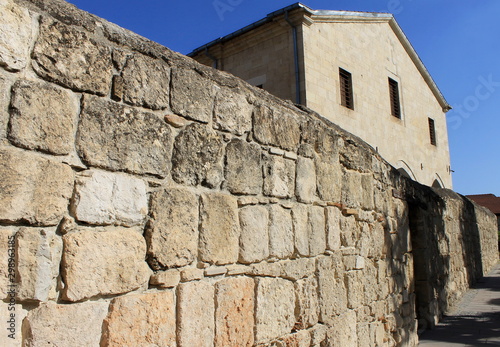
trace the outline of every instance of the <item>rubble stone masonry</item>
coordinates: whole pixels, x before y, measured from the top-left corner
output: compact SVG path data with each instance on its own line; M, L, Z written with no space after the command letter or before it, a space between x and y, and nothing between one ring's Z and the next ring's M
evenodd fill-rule
M418 340L417 327L432 327L449 307L498 261L496 216L452 191L431 189L404 178L365 143L312 112L276 98L224 72L213 70L59 0L3 0L0 5L0 204L0 346L260 346L415 346ZM15 296L11 290L11 279L15 279ZM12 241L15 257L8 250Z

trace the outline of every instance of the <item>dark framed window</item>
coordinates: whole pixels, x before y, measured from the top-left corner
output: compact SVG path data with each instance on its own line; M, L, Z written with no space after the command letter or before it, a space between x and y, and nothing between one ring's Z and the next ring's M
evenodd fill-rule
M430 143L435 146L437 145L435 127L435 123L433 119L429 118L428 117L429 131L430 139Z
M351 73L341 68L339 68L340 91L341 101L341 105L342 105L350 109L354 110L353 90L352 87L352 77Z
M391 113L394 117L401 118L401 111L400 100L398 82L390 78L389 79L389 91L390 95Z

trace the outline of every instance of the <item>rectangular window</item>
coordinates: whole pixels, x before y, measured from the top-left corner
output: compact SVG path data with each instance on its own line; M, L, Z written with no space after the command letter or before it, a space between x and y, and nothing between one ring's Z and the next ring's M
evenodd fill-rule
M354 108L353 96L352 83L352 74L347 71L339 67L340 89L341 101L341 105L353 110Z
M435 146L437 145L436 139L435 126L434 120L430 118L428 118L429 129L430 139L430 143Z
M389 79L389 90L390 94L391 110L391 114L397 118L401 118L401 113L400 100L399 93L398 82L390 78Z

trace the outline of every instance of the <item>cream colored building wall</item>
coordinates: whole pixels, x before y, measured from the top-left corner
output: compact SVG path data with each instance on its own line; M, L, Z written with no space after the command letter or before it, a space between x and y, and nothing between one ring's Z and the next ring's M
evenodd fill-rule
M449 152L445 115L439 103L394 32L388 22L316 23L309 26L303 25L307 106L324 116L348 131L360 137L379 151L384 158L397 168L403 168L418 181L431 186L437 177L447 189L452 187ZM354 111L341 105L339 90L339 66L352 74L354 101ZM391 115L388 81L389 76L399 83L402 117L399 119ZM437 146L430 144L428 117L435 121Z

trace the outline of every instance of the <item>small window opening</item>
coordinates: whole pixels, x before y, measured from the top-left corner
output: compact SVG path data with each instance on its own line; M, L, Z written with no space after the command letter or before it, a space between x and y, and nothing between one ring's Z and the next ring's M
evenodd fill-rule
M339 67L340 89L341 101L341 105L353 110L354 108L353 94L352 85L352 74L347 71Z
M435 127L435 123L433 119L429 118L428 117L429 131L430 139L430 143L435 146L437 145Z
M389 89L390 95L391 109L391 113L394 117L401 118L401 113L400 100L399 93L398 82L390 78L389 79Z

